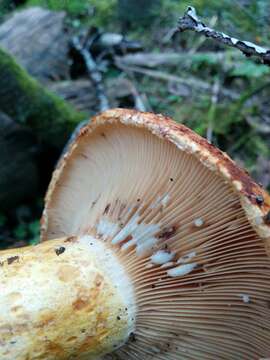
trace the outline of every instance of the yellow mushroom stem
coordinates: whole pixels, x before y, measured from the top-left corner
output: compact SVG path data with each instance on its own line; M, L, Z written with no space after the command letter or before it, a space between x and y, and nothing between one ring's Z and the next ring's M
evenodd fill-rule
M116 255L100 241L89 236L79 238L73 237L48 241L35 246L8 250L0 252L0 360L23 360L42 359L46 360L75 359L97 359L101 356L114 350L123 344L127 340L134 329L134 319L135 309L133 291L130 281Z

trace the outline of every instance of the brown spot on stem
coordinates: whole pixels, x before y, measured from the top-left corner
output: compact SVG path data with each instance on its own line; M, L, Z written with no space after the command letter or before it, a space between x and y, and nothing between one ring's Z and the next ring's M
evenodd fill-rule
M98 274L95 279L95 284L98 288L101 287L103 280L103 276L102 276L99 274Z
M69 337L67 340L67 342L71 342L77 340L77 337L75 336L71 336L73 337Z
M93 349L98 347L103 340L103 338L107 335L108 331L103 328L99 328L101 329L97 329L97 332L95 336L87 336L82 344L79 349L79 352L84 352L90 349Z
M97 343L97 341L95 337L96 336L87 336L85 340L81 346L80 347L79 351L82 352L83 352L90 348L94 348Z
M98 301L98 297L101 291L101 290L103 283L103 277L99 274L97 274L95 279L93 288L89 289L87 289L81 288L78 293L77 298L72 304L73 309L78 311L83 309L88 312L92 310L94 305Z
M48 310L47 311L42 314L41 314L38 325L36 326L39 328L40 328L44 327L48 325L52 322L55 320L53 319L55 319L53 314Z
M25 309L21 306L15 306L11 308L11 312L14 313L19 314L17 313L22 313L24 310Z
M64 282L66 282L71 281L75 279L79 276L79 272L78 269L73 266L69 265L62 265L57 274L59 279Z
M19 262L19 256L12 256L14 257L9 257L7 260L8 265L10 265L15 262Z
M81 310L88 306L88 299L85 299L79 298L73 302L72 305L73 309L76 310Z
M49 352L49 353L57 355L62 357L64 355L64 351L63 347L56 343L49 341L48 342L47 349Z

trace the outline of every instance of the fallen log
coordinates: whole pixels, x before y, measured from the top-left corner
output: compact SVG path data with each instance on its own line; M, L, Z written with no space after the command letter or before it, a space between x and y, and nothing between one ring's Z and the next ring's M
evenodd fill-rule
M0 110L8 115L17 122L23 124L27 127L32 129L36 136L41 141L60 148L65 144L70 134L78 123L86 117L86 115L77 111L70 105L62 99L57 96L46 89L34 79L20 66L16 62L13 58L3 50L0 49Z

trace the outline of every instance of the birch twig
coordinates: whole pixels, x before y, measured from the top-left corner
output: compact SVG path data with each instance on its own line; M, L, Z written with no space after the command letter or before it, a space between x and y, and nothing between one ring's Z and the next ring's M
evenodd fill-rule
M270 65L270 50L257 45L251 42L247 41L240 40L236 38L230 36L224 33L211 28L204 24L197 16L195 8L189 6L184 14L184 16L179 18L177 28L178 31L182 31L191 30L213 39L222 44L236 48L240 51L247 56L254 56L258 58L265 64Z

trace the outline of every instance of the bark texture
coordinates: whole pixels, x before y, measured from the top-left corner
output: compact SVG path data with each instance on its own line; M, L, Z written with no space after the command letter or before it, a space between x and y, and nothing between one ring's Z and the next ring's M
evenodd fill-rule
M0 45L15 58L17 62L29 72L33 76L44 82L61 79L68 78L69 70L69 64L67 60L69 48L69 39L66 31L64 22L65 16L65 12L54 12L37 7L33 7L19 12L14 13L11 17L0 26Z

